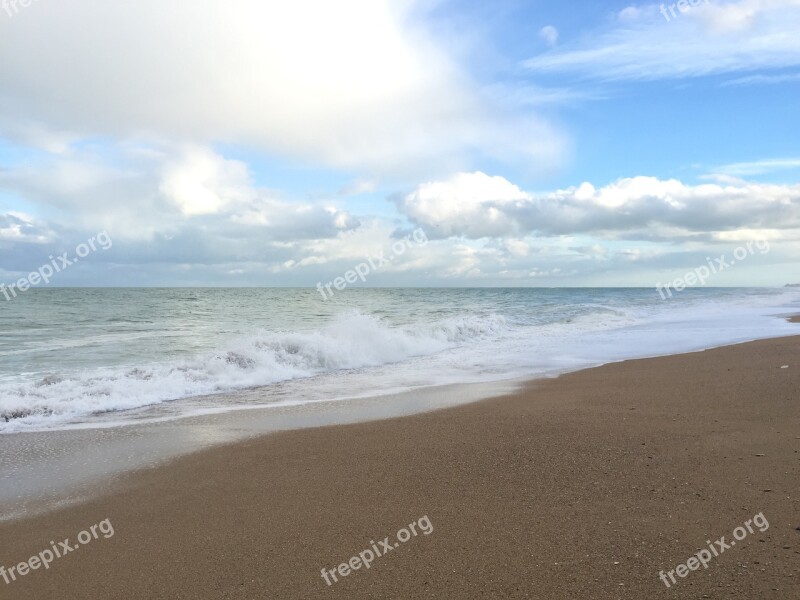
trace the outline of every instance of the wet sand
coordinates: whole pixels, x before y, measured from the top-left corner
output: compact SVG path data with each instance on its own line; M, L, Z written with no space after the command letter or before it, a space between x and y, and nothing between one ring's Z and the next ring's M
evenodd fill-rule
M0 564L7 568L95 524L109 518L114 537L100 537L70 553L0 588L7 597L36 599L361 598L800 598L800 337L790 337L664 358L626 361L531 384L518 394L424 414L381 421L277 433L203 451L127 476L104 496L43 515L0 525ZM659 570L673 570L712 541L724 536L762 512L770 528L754 532L668 588L658 577ZM327 586L320 569L333 569L388 536L393 550ZM392 547L398 531L426 515L433 530Z
M98 486L106 487L118 476L134 470L158 466L176 457L270 433L316 427L373 421L428 412L507 394L522 388L523 379L483 383L443 385L385 395L276 407L262 404L260 408L227 411L154 421L150 420L114 427L84 428L0 435L0 522L31 516L57 507L77 503L95 494ZM238 401L244 396L255 404L260 390L255 388L236 395ZM207 396L207 402L230 406L230 398ZM119 418L113 413L109 413L110 421ZM177 401L163 408L177 405Z

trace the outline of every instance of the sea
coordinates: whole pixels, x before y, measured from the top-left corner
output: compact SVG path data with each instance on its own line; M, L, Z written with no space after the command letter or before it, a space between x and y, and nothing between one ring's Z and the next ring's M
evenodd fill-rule
M621 360L686 352L757 339L797 334L800 328L781 317L800 313L800 288L689 288L664 300L653 288L346 289L325 300L316 289L258 288L36 288L0 305L0 434L82 428L100 428L236 410L291 406L394 394L438 386L545 377Z

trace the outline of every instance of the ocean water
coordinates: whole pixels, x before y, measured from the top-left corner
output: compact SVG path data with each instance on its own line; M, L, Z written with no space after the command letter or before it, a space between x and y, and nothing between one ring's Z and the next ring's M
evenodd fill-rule
M348 289L325 302L314 289L33 289L10 302L0 302L0 433L112 425L255 407L289 405L379 395L437 385L547 376L627 358L663 355L800 332L800 328L776 316L800 311L800 289L689 289L664 302L653 289Z

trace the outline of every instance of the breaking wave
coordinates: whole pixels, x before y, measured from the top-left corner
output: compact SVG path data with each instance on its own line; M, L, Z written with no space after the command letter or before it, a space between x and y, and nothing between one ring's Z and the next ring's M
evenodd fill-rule
M376 317L355 312L336 317L326 326L314 331L302 332L259 331L247 338L234 339L224 348L192 359L166 364L143 365L85 371L79 375L46 375L34 381L4 386L0 394L0 432L6 433L41 428L96 414L133 409L178 399L255 387L337 371L370 367L401 362L413 357L432 355L461 345L496 336L510 327L501 315L466 316L410 327L393 327Z

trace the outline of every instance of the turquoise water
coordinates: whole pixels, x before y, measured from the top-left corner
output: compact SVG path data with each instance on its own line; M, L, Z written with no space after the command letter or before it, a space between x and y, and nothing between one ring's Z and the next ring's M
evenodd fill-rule
M800 291L789 289L689 289L666 301L651 289L347 289L325 302L315 289L34 289L0 305L0 329L4 342L0 355L0 433L91 423L94 416L115 411L123 423L130 410L140 420L145 407L221 393L229 394L202 409L217 409L236 404L236 391L264 387L263 403L312 401L456 382L547 375L610 360L668 353L793 332L791 325L770 315L797 310ZM286 382L293 382L292 397L277 393ZM186 412L199 410L197 403L184 402Z

